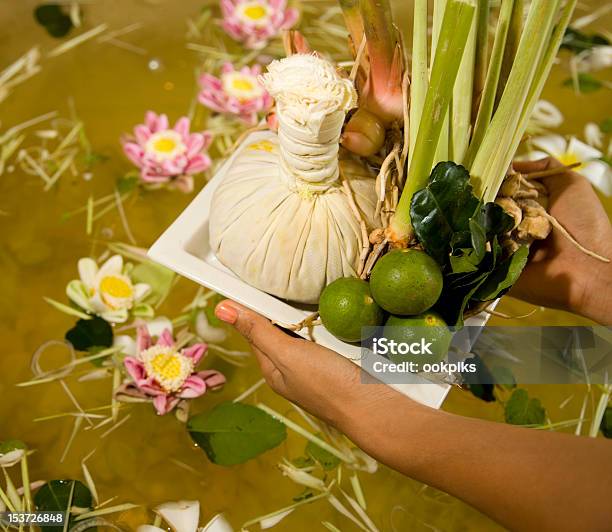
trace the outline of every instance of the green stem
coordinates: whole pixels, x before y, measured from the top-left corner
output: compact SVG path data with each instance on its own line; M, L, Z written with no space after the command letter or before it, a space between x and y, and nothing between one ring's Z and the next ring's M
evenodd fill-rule
M489 50L489 28L490 0L478 0L477 29L477 39L475 55L474 80L473 89L473 104L472 117L475 122L478 103L484 90L487 75Z
M516 56L523 28L524 10L524 0L515 0L505 45L503 58L496 96L494 106L494 110L497 106L501 98L507 82Z
M432 39L430 63L430 70L433 70L433 64L439 40L439 37L444 16L447 3L447 0L434 0L433 16ZM448 112L446 112L443 123L434 158L434 163L449 159L449 121Z
M412 161L412 155L417 135L427 91L429 83L428 75L427 28L428 30L427 9L427 0L415 0L414 6L413 27L412 64L411 74L409 130L409 161Z
M474 129L466 160L466 167L469 169L479 148L483 138L489 126L493 112L502 63L505 45L515 0L503 0L497 25L485 86L480 99L480 104Z
M386 84L389 73L391 69L396 41L393 31L393 25L389 0L359 0L359 6L364 26L364 30L367 40L367 47L370 63L371 75L374 81Z
M474 160L471 175L476 194L490 201L495 198L513 155L511 151L522 114L535 76L550 40L552 26L560 0L533 0L516 56L506 87L497 109Z
M457 79L454 86L450 115L451 119L450 124L452 150L449 150L452 159L455 163L462 164L469 145L471 126L472 109L477 31L478 13L473 19L465 51L464 51L459 68ZM480 1L477 5L477 13L480 9Z
M410 217L410 206L413 194L425 186L436 155L432 147L437 146L443 129L460 63L469 35L475 10L475 2L468 0L449 0L442 24L432 69L431 75L411 163L408 171L407 180L395 214L391 222L391 238L399 240L410 239L413 233Z

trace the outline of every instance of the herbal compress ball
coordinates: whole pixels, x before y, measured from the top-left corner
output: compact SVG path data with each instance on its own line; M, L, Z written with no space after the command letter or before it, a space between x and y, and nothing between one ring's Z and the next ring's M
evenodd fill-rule
M218 259L244 281L259 289L279 297L302 303L317 303L324 287L340 277L355 276L363 241L359 217L364 220L369 229L376 225L375 214L376 195L372 173L357 160L349 157L339 160L339 139L346 112L356 105L356 93L350 80L340 77L331 63L311 55L297 54L271 64L263 78L264 86L276 100L279 125L278 134L271 132L253 134L240 148L213 196L210 215L210 241ZM341 183L340 172L349 185L358 213L351 208L350 198Z

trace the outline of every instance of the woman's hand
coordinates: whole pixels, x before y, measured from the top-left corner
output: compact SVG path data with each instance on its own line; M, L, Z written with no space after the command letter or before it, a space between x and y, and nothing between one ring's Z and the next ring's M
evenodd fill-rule
M528 265L513 288L510 295L538 305L566 310L579 314L604 324L612 324L612 264L599 261L583 253L554 228L548 239L533 243ZM579 243L605 257L612 258L612 227L604 209L588 181L576 172L567 171L541 180L549 192L549 211ZM530 162L516 162L513 167L522 174L561 167L561 163L551 158Z
M269 320L232 301L226 300L217 305L215 313L218 318L233 325L251 345L259 363L264 377L273 390L316 416L341 429L345 422L355 417L366 402L370 404L390 395L402 396L390 388L381 384L361 384L360 379L360 369L350 361L328 349L309 341L291 336L272 324Z

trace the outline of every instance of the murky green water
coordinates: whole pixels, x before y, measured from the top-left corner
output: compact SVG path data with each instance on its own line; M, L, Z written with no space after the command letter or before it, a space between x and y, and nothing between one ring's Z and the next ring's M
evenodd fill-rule
M42 71L16 88L0 106L1 130L55 109L62 117L76 111L96 152L104 153L109 159L93 168L93 180L67 175L46 193L41 180L18 169L0 176L0 335L2 346L0 365L0 439L20 438L39 451L30 459L33 479L81 478L80 460L92 450L97 450L87 463L103 500L117 495L117 502L133 502L149 506L169 500L200 499L202 507L202 522L222 510L236 528L249 519L287 505L301 490L274 467L283 456L294 457L302 453L305 441L292 433L282 446L242 466L224 468L211 464L200 450L194 448L182 426L171 416L158 418L149 405L135 405L127 422L104 438L105 429L80 431L64 461L59 462L74 423L70 418L33 422L35 418L75 410L59 383L19 389L14 384L31 378L30 357L40 344L50 339L60 339L75 320L50 308L42 299L44 295L65 302L65 284L76 276L76 261L83 256L101 254L107 241L128 241L115 210L96 223L91 238L85 234L85 217L81 214L64 221L63 214L83 206L89 196L100 197L112 192L115 180L131 167L120 151L119 136L141 121L147 108L166 113L173 119L188 113L196 89L194 73L202 58L184 45L195 40L186 37L186 17L195 17L205 1L94 0L83 3L87 28L105 22L114 30L138 21L142 26L122 39L142 49L140 54L94 39L58 57L44 57L57 43L33 21L32 10L37 1L3 0L0 4L0 67L9 64L35 44L43 51ZM376 475L361 475L370 515L382 530L494 530L497 526L463 503L383 468ZM159 191L135 195L125 206L136 243L148 247L192 199L180 193ZM571 90L559 88L566 73L555 72L544 96L560 107L567 118L561 132L580 133L587 120L601 120L610 95L604 91L578 100ZM227 373L229 383L222 392L195 400L193 411L202 411L238 395L261 377L252 359L246 368L237 369L212 356L208 364ZM585 389L578 387L544 386L530 388L546 407L553 422L577 417ZM280 524L276 529L294 531L319 529L321 520L328 520L342 530L352 530L353 525L321 502L303 507ZM461 391L452 391L444 408L451 411L498 421L504 417L500 405L487 405ZM84 409L109 404L110 379L84 384L70 378L67 382ZM182 279L159 313L172 316L195 295L196 286ZM558 312L539 310L530 318L533 323L580 324L586 321ZM296 413L265 386L255 393L257 398L293 418ZM523 314L528 306L506 297L498 309L512 315ZM143 522L143 509L122 516L132 526ZM158 59L162 68L152 72L147 66L151 59ZM576 396L562 411L558 405L571 394ZM324 12L324 2L303 2ZM612 19L610 15L596 24L603 29ZM242 345L237 337L230 339L229 347ZM495 317L491 323L508 323ZM200 177L196 190L205 183ZM583 2L594 7L599 2Z

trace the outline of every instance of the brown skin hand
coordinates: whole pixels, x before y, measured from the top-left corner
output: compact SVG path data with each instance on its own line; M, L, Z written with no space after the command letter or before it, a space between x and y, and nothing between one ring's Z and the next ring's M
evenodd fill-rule
M449 414L420 405L383 384L366 384L361 381L359 369L351 362L334 352L311 342L288 335L261 316L236 303L226 300L218 305L215 312L220 319L233 325L250 343L267 382L277 393L338 428L367 453L393 469L464 500L509 529L518 530L592 531L609 530L612 518L612 444L605 440L522 428ZM535 303L570 310L604 323L610 323L612 294L611 266L584 255L565 239L554 233L533 250L532 260L512 293ZM550 192L550 211L580 243L604 255L612 255L612 232L608 218L587 181L573 171L543 179ZM548 160L542 162L517 164L514 168L524 173L542 170L559 163Z

